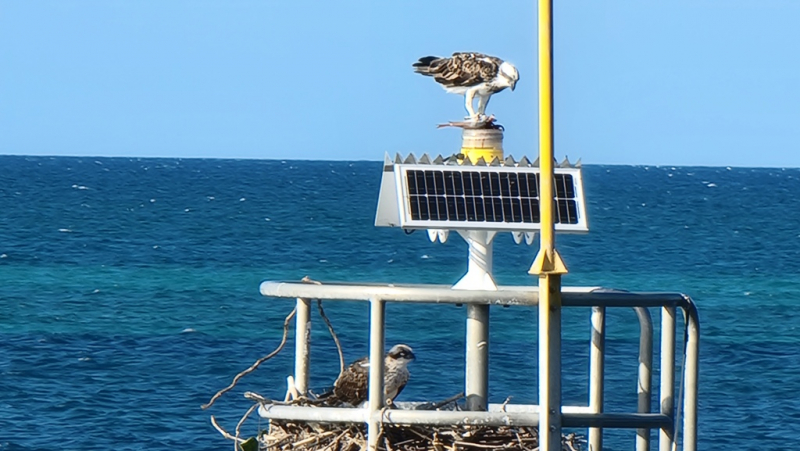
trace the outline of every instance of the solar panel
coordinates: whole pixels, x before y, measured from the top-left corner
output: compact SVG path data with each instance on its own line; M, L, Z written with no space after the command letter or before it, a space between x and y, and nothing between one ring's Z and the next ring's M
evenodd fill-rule
M394 173L394 190L382 188L376 225L397 226L409 229L479 229L517 231L538 230L540 221L539 168L532 166L507 165L499 166L467 166L438 164L391 164L387 169ZM554 190L556 230L579 232L587 230L580 169L573 167L555 168ZM386 215L381 221L381 203L384 196L396 195L396 222ZM392 184L391 180L384 180L388 184Z

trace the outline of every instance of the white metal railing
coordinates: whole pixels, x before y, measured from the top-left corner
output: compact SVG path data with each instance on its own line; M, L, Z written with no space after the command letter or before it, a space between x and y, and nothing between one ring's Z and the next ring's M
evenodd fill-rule
M676 309L680 307L685 317L684 363L682 367L683 419L683 451L697 451L697 391L699 340L699 322L695 305L688 296L677 293L636 293L592 287L564 287L561 294L563 307L592 307L592 335L590 355L589 406L562 406L562 427L589 427L588 445L591 451L602 450L603 428L637 428L636 451L650 450L650 429L659 429L659 451L673 451L676 442L679 416L675 408L675 365ZM295 383L298 392L305 393L309 387L310 299L368 301L370 305L370 361L382 361L384 350L385 302L443 303L475 305L534 306L538 304L538 287L498 287L498 291L454 290L444 285L411 285L279 282L265 281L259 286L263 296L296 299ZM383 409L383 365L371 365L368 404L365 409L317 408L294 406L261 406L258 413L264 418L325 422L362 422L367 424L370 449L376 449L380 424L460 425L465 424L537 426L539 422L538 405L487 405L485 389L487 378L485 361L478 361L467 352L466 395L476 397L483 402L467 404L486 406L486 411L457 412ZM639 318L640 336L637 387L637 412L619 413L604 412L605 313L606 308L633 308ZM660 408L658 413L650 412L653 347L653 328L649 308L659 308L661 312Z

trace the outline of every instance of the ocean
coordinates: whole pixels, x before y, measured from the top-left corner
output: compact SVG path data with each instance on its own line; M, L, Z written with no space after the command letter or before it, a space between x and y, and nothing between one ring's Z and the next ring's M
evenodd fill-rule
M455 234L445 244L429 242L426 234L373 226L382 165L378 162L44 157L0 156L0 450L169 449L216 450L232 446L209 425L210 414L230 431L251 404L241 396L247 390L282 399L292 366L293 341L205 412L199 407L238 373L279 345L284 317L293 309L293 302L259 295L262 280L298 280L304 276L323 281L453 284L467 269L467 245ZM602 286L629 290L684 292L697 302L701 319L699 449L763 450L790 446L800 427L800 169L586 165L583 169L590 233L557 235L557 246L570 271L563 279L564 286ZM387 346L401 341L413 347L418 359L411 364L412 378L399 400L441 400L463 390L465 307L391 305L387 309ZM490 402L537 402L536 308L492 308L490 359ZM638 327L632 310L610 310L608 320L606 411L635 410ZM586 404L588 390L589 310L564 309L563 398L566 403ZM367 305L358 302L324 303L350 362L367 352ZM494 273L500 285L538 283L527 272L538 247L515 244L507 232L495 238ZM312 388L329 387L339 370L335 348L315 308L312 314ZM606 431L608 449L633 449L634 431ZM242 431L252 436L263 423L253 418Z

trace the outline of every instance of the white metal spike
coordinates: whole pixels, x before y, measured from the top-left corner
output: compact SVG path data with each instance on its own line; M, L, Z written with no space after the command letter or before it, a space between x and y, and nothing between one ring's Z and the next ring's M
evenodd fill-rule
M513 167L516 166L516 162L513 157L514 156L509 155L505 160L504 162L504 166L509 166Z
M415 155L412 153L410 153L407 157L404 162L406 164L415 164L417 163Z
M419 164L431 164L431 162L430 158L427 153L425 153L419 158L418 163Z
M486 162L484 159L484 157L481 157L476 161L475 166L487 166Z
M387 151L385 154L384 164L385 166L389 166L393 165L393 162L391 158L388 153Z
M462 163L460 164L463 166L473 166L471 159L467 158L464 158Z
M536 235L536 232L531 232L524 232L525 234L525 240L527 245L531 245L533 242Z
M441 243L445 243L447 241L449 234L449 230L445 230L443 229L437 231L438 239Z
M531 163L529 159L525 156L523 156L519 162L519 166L522 167L530 167L531 165Z
M401 155L398 152L395 157L395 164L402 164L403 162Z
M530 165L533 167L539 167L539 158L537 157L533 163Z
M442 165L444 164L444 160L442 156L440 155L439 155L434 159L432 164L437 165Z
M581 168L582 166L582 162L580 158L573 164L573 167L577 168Z
M512 236L516 244L521 244L522 241L524 237L524 232L514 231L512 231Z
M431 242L436 242L438 237L438 231L435 229L428 229L427 232L428 232L428 236Z
M560 163L558 167L564 168L568 168L571 167L570 163L567 156L565 156L565 159Z
M496 157L494 157L491 162L490 165L491 166L501 166L501 160Z

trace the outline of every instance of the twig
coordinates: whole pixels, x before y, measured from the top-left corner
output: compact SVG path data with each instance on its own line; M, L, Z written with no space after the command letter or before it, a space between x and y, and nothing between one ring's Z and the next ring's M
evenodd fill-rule
M436 440L435 436L433 440L429 437L418 432L412 428L409 428L408 431L409 431L423 439L430 442L432 441L436 441Z
M237 441L242 444L245 440L240 438L238 438L232 435L223 429L218 423L214 416L213 415L210 417L212 425L221 433L224 437L231 440Z
M237 441L235 443L234 451L239 451L238 440L240 440L240 431L241 427L246 420L249 416L260 404L253 404L247 411L240 420L237 424L235 431L235 436Z
M508 396L504 401L502 404L501 408L502 412L506 412L506 407L510 401L513 397L514 396Z
M318 299L317 302L319 312L321 316L325 322L334 341L336 345L338 353L339 358L340 368L339 377L344 372L345 364L342 347L339 340L337 335L334 330L332 324L326 315L323 309L322 305L322 301Z
M284 402L288 402L288 401L297 399L300 396L296 387L294 379L292 375L288 375L287 378L287 392L285 396Z
M267 355L259 359L250 367L236 375L230 385L216 393L207 404L200 406L204 410L212 406L217 399L225 393L233 389L240 379L246 375L256 370L262 363L278 354L282 350L286 343L289 329L289 323L296 313L296 306L289 315L285 318L283 326L283 335L279 346L273 351Z
M455 441L454 440L453 445L462 446L468 446L486 449L495 449L499 447L496 445L488 445L477 443L468 442L460 441Z

